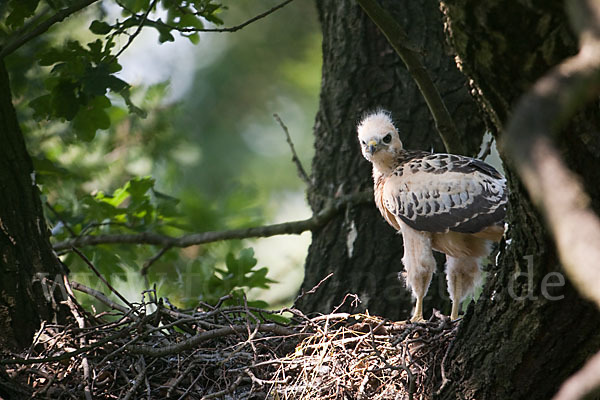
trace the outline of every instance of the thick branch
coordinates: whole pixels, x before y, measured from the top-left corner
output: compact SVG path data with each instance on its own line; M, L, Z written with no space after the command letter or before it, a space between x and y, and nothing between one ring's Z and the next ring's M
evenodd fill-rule
M10 54L31 40L47 31L53 25L60 22L80 10L98 1L99 0L82 0L71 6L60 10L28 32L26 32L19 36L9 39L8 43L0 48L0 59L1 59Z
M580 180L565 164L550 137L558 132L576 112L592 99L597 99L600 87L600 2L593 0L575 0L568 3L573 28L580 36L580 50L577 55L564 61L539 80L530 91L519 102L505 133L505 150L512 159L532 200L543 212L555 241L560 260L568 276L580 293L600 306L600 290L597 285L600 280L600 220L590 206L590 200ZM555 399L573 400L582 398L600 388L600 356L595 355L584 368L564 383Z
M595 31L600 21L583 21L599 17L600 5L595 12L586 12L593 9L594 0L578 0L571 5L587 11L579 13L580 19L571 23L575 27L590 27L581 32L581 49L577 55L563 62L538 81L529 93L520 100L507 128L505 136L505 149L514 162L526 188L535 204L542 210L555 240L560 259L569 277L582 294L593 301L600 307L600 291L597 284L600 280L600 220L590 207L590 201L579 178L569 170L549 137L559 131L574 113L600 92L600 35Z
M374 0L356 0L368 16L374 22L403 61L423 96L434 120L436 128L442 140L447 151L451 153L464 154L464 148L459 138L455 124L428 72L420 61L419 53L408 46L409 38L400 25Z
M296 221L256 227L223 231L213 231L191 234L175 237L149 232L145 232L137 234L111 234L82 236L56 243L53 247L57 251L78 247L102 244L141 244L156 245L166 247L185 247L225 240L264 237L286 234L299 234L317 229L329 221L339 210L348 205L366 203L372 201L372 192L361 192L355 194L342 197L325 208L317 214L305 220Z

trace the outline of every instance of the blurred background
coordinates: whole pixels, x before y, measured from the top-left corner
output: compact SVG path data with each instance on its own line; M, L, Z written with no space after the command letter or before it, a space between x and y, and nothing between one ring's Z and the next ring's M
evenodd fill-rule
M321 68L321 35L313 2L296 1L235 33L201 33L198 44L179 36L175 41L159 44L157 31L145 29L118 59L123 68L117 76L132 85L131 100L140 110L132 115L124 101L115 98L109 112L111 128L97 132L93 141L81 141L66 123L36 120L29 101L43 93L49 67L39 67L34 58L48 46L62 46L73 36L85 44L98 38L87 29L99 14L108 19L119 18L120 8L107 0L98 8L74 17L8 61L18 112L32 154L56 242L79 234L157 232L176 236L192 232L232 229L308 218L311 214L305 200L305 185L298 177L284 133L272 115L276 112L286 124L304 167L309 171L312 154L312 124L317 110ZM228 290L243 287L251 300L262 300L272 307L288 304L295 298L303 276L303 263L311 237L308 232L300 236L279 236L267 239L232 241L169 250L147 268L146 276L140 273L146 263L162 249L153 246L105 245L81 249L121 293L131 301L140 301L142 291L155 285L158 296L168 297L171 303L181 307L192 307L198 300L213 302ZM227 9L219 15L227 27L237 25L277 5L278 1L255 0L241 2L223 1ZM76 255L66 252L62 259L71 270L72 279L107 293L106 289ZM116 43L117 50L126 43L126 36Z

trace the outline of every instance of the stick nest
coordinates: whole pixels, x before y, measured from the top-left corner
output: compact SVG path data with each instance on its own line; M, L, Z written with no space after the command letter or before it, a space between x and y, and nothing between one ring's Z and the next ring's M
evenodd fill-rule
M0 398L101 399L427 399L447 381L443 366L458 325L436 312L429 321L422 323L399 323L364 314L329 314L310 318L294 308L270 312L242 305L229 307L204 307L185 312L164 306L159 302L152 313L146 313L148 303L114 313L93 315L77 305L73 309L76 321L67 325L44 324L36 335L32 346L22 354L0 354Z

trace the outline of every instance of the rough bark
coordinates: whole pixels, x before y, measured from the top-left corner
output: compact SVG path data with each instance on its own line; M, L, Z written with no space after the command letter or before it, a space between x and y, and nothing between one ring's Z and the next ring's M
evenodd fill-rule
M24 141L11 100L9 78L2 61L0 60L0 246L0 333L0 349L20 349L30 344L33 334L39 327L42 320L49 322L57 320L61 293L60 286L48 285L44 278L54 279L62 273L62 268L50 245L49 234L44 218L39 191L33 180L34 176L32 162L27 152Z
M371 166L362 158L356 136L356 124L365 112L380 106L391 110L406 148L444 151L423 98L402 62L383 36L353 0L325 0L316 2L323 33L323 71L319 110L315 125L315 156L313 162L313 186L309 194L309 201L314 212L322 210L330 198L372 188ZM308 312L330 312L349 293L357 294L362 302L358 309L395 319L404 319L410 316L412 305L411 295L397 276L403 269L401 262L403 251L401 237L385 223L373 203L349 208L322 228L313 232L313 238L306 263L303 290L309 290L330 272L334 273L333 277L322 284L316 293L303 297L299 306ZM478 107L469 94L466 79L459 72L444 45L441 15L436 1L417 2L405 0L380 2L401 24L411 39L411 46L418 49L452 115L456 116L457 126L466 147L472 155L477 149L484 131L482 119L478 117ZM438 269L424 303L427 311L434 307L449 312L442 257L438 257Z
M447 374L450 381L438 397L442 399L500 399L550 399L562 381L581 367L583 362L600 348L600 313L579 295L569 283L548 288L544 296L544 282L560 283L559 276L564 276L551 238L515 175L509 171L510 203L508 215L510 245L503 247L498 266L488 276L484 291L479 301L469 309L448 357ZM474 81L479 90L480 100L494 123L500 133L518 99L548 69L577 51L575 39L568 29L562 2L541 2L515 1L508 7L501 1L452 0L444 2L451 41L457 52L464 70ZM562 133L558 143L568 164L580 175L592 200L592 207L599 212L598 166L600 140L596 132L600 116L597 105L579 114ZM522 274L515 280L516 273Z

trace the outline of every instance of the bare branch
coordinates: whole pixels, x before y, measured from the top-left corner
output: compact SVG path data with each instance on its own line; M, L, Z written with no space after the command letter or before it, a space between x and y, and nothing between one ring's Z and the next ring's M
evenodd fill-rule
M196 245L226 240L265 237L287 234L300 234L306 231L317 229L326 224L338 211L347 206L372 202L372 192L361 192L341 197L330 204L317 214L305 220L295 221L263 226L222 231L212 231L185 235L178 237L174 237L151 232L145 232L137 234L110 234L82 236L56 243L53 247L57 251L69 249L73 247L79 247L102 244L144 244L168 247L178 247L183 248Z
M90 345L86 346L54 356L39 358L16 358L0 359L0 365L16 365L14 364L28 365L52 362L66 360L91 351L102 346L107 343L111 343L120 338L125 336L137 326L135 325L131 325L120 330L115 334L106 337L97 341ZM147 316L145 320L150 319Z
M530 91L519 102L511 120L509 121L504 139L504 148L515 163L518 172L532 200L543 212L554 238L561 262L570 279L584 296L592 300L600 307L600 291L597 284L600 280L600 246L600 221L590 206L590 200L577 176L568 169L549 137L558 132L577 110L581 109L589 99L597 98L600 88L600 13L600 6L596 0L576 0L568 4L578 10L571 23L575 30L580 30L580 52L575 56L564 61L539 80Z
M126 307L119 304L115 302L110 299L103 293L94 289L88 287L80 283L75 281L71 281L70 284L73 289L78 291L92 296L112 309L120 311L126 315L132 311Z
M75 298L68 279L66 275L63 275L63 282L68 294L67 303L72 313L75 318L80 329L85 329L85 320L78 308L79 305L74 302ZM82 364L84 379L84 393L86 400L92 400L91 391L91 384L89 362L85 353L82 357ZM87 338L83 335L79 340L80 345L83 347L87 347Z
M152 357L160 357L166 355L178 354L183 351L197 347L201 343L205 341L224 336L240 333L247 333L248 329L256 330L262 332L268 332L283 336L288 336L301 335L290 329L276 324L258 324L253 326L239 325L235 325L203 332L196 335L186 340L167 346L161 347L139 346L132 346L128 348L133 353L145 355Z
M123 296L115 289L110 284L100 273L90 260L80 251L74 247L72 249L89 267L104 284L121 300L131 308L129 309L135 310L135 307Z
M60 10L28 32L9 40L6 45L0 48L0 59L12 53L19 48L36 37L44 33L55 24L61 22L68 17L80 10L98 1L99 0L82 0L71 6Z
M301 292L296 298L293 303L292 308L294 308L298 302L298 301L304 297L308 294L311 294L316 292L324 282L334 275L334 273L332 272L322 279L311 289L306 292L301 288Z
M300 160L295 150L295 147L291 139L288 128L283 122L279 116L276 112L273 116L279 124L284 132L286 136L286 140L289 146L292 153L292 162L296 165L299 176L302 180L307 186L309 188L313 187L309 177Z
M152 265L155 262L163 256L167 251L171 249L171 246L165 246L157 253L146 261L140 271L141 276L146 276L149 269Z
M384 35L406 66L408 71L415 82L424 98L434 120L436 128L442 140L447 151L451 153L464 154L464 148L459 138L457 129L431 77L420 60L419 53L409 46L409 38L400 25L374 0L358 0L359 5Z
M281 3L264 12L259 14L240 24L232 27L222 28L195 28L191 27L185 28L180 27L166 23L160 20L153 20L147 17L140 23L146 26L159 27L168 28L183 33L211 32L218 33L232 33L238 31L255 22L268 16L293 1L294 0L286 0ZM142 20L143 16L137 15L120 2L117 2L123 9L130 12L134 18Z
M258 20L259 20L282 8L294 0L286 0L281 3L262 13L257 15L241 24L228 28L224 28L204 29L194 30L197 32L235 32Z
M111 62L120 56L132 43L136 37L140 34L149 15L152 10L157 4L158 0L153 0L148 8L141 18L141 20L136 30L129 38L126 44L112 57Z

